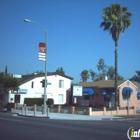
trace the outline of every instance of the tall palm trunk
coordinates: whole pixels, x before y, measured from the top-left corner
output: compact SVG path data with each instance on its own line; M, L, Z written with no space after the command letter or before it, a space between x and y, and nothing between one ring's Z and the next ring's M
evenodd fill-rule
M115 41L115 107L117 107L117 101L118 91L117 87L118 89L118 43L119 42ZM118 100L119 100L119 99L118 98Z

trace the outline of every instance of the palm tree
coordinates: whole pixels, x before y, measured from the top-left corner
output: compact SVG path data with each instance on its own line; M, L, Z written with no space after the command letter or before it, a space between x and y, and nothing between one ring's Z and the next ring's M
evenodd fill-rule
M118 85L117 81L118 77L118 41L120 37L120 34L124 32L126 28L127 28L131 25L131 21L130 19L132 15L130 12L127 12L127 7L121 7L121 5L119 4L114 4L109 7L106 8L102 11L104 11L102 16L104 21L101 23L100 27L104 27L104 30L109 30L109 31L112 36L112 38L115 43L115 94L117 97L117 89Z
M80 75L82 79L83 83L84 82L88 81L86 80L89 79L89 74L88 70L83 70Z

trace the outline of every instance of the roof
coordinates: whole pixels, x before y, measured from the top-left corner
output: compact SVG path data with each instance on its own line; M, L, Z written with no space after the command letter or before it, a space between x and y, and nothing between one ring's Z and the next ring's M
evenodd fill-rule
M37 74L25 75L22 75L23 83L27 82L34 79L38 77L42 77L45 76L45 73L41 73ZM58 75L64 77L68 79L73 80L73 78L69 76L60 74L56 72L50 72L46 74L48 75L46 76Z
M81 82L78 84L84 87L91 87L106 88L115 88L115 81L113 80L99 80L101 81L89 82ZM127 80L118 80L118 86L119 86L126 82L127 81L131 82L133 84L140 89L140 83L136 82L134 82Z

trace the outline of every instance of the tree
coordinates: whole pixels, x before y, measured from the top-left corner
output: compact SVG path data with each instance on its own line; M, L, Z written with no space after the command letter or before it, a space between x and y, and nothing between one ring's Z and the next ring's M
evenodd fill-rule
M108 79L113 80L114 78L115 72L114 67L110 66L108 66L107 71L107 73Z
M5 68L5 74L9 73L8 72L7 65Z
M108 7L103 10L103 14L102 16L104 21L100 24L100 27L104 27L104 30L109 30L109 31L112 36L112 38L115 43L115 93L117 96L117 89L118 85L117 81L118 77L118 41L120 37L120 34L123 33L124 33L125 29L129 27L131 25L131 21L130 19L132 15L130 12L127 12L128 7L121 7L121 5L119 4L114 4L109 7Z
M135 75L129 80L134 81L135 81L140 83L140 69L139 71L135 71L136 73L136 75Z
M0 88L1 92L5 92L11 89L14 90L18 90L18 88L21 83L21 79L13 77L8 74L4 74L2 71L0 74Z
M44 73L42 70L38 70L33 73L41 74L39 73Z
M107 66L105 64L104 58L103 60L102 58L100 59L99 60L97 67L99 71L102 71L102 73L105 77L106 76L106 72Z
M115 78L115 71L114 67L110 66L108 66L107 75L109 80L114 80ZM118 73L117 80L124 80L124 78L120 75Z
M124 78L118 74L118 80L124 80Z
M55 71L60 74L65 75L65 72L62 67L59 68Z
M100 58L98 63L97 67L100 72L97 76L96 81L100 80L104 80L105 78L106 75L107 77L107 65L105 64L105 60L102 58Z
M94 72L94 71L90 69L91 70L89 70L92 81L95 81L97 76L96 72Z
M81 77L83 82L84 82L88 81L86 80L89 79L89 75L90 77L89 72L88 70L83 70L80 74Z

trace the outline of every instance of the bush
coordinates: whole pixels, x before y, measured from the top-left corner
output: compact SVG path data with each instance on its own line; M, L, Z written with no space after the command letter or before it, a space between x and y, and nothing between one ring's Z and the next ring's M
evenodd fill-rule
M27 104L28 106L32 106L36 104L36 105L41 106L42 106L43 102L43 98L25 98L24 100L24 104Z
M54 100L52 98L48 98L48 100L46 102L47 105L50 106L54 104Z

